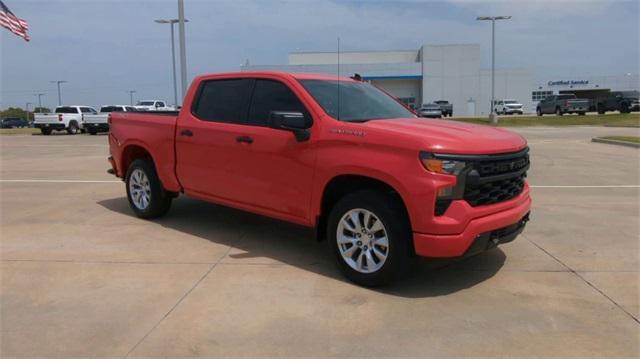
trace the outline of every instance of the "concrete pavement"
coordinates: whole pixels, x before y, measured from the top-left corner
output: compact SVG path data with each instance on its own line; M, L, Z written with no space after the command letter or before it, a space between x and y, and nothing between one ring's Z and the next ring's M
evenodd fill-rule
M241 356L246 357L409 356L581 356L636 357L640 354L638 289L640 195L639 150L589 142L593 136L640 133L638 129L581 127L573 128L514 128L531 142L533 166L529 177L535 202L530 224L516 241L466 261L451 263L416 261L412 276L385 289L363 289L345 281L333 264L325 243L316 243L308 229L182 197L177 200L166 218L147 222L134 217L127 206L123 184L106 174L106 136L22 136L0 137L1 262L0 355L4 357L58 357Z

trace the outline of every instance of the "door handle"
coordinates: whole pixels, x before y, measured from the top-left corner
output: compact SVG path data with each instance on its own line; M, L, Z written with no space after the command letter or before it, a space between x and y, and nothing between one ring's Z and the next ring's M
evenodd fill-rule
M181 136L191 137L193 136L193 132L191 130L187 129L183 130L180 133Z
M253 139L249 136L240 136L236 137L236 142L241 143L243 142L246 143L250 144L253 143Z

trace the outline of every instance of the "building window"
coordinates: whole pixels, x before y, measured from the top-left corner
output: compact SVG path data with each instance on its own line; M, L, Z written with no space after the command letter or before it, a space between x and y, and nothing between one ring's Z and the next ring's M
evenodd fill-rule
M540 101L549 96L553 95L553 91L533 91L532 94L532 101Z

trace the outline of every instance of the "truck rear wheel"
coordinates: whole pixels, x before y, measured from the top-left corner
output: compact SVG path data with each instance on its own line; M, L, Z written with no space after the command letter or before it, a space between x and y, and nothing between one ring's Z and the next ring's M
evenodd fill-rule
M556 114L557 116L561 116L563 115L563 111L558 107L557 109L556 107Z
M169 210L173 196L164 189L159 179L153 164L150 160L144 159L139 159L132 162L126 174L126 183L127 197L131 208L138 217L146 219L150 219L159 217L163 215Z
M41 128L41 131L42 135L50 135L52 132L53 131L49 128Z
M329 214L327 231L329 244L341 270L348 279L360 285L367 286L377 286L385 284L402 274L408 266L411 235L410 223L406 217L404 208L397 198L372 190L363 190L346 195L338 202Z
M76 122L75 121L71 121L67 129L67 133L71 135L74 135L78 133L79 129L79 128Z
M543 115L541 109L538 107L536 110L537 116L541 116Z

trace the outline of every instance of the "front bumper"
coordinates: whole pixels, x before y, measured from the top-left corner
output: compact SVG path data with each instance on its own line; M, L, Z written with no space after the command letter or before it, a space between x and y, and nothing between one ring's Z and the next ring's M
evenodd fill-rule
M512 114L516 113L521 114L523 113L523 109L521 108L505 108L504 112L507 114Z
M496 236L496 232L501 231L528 218L531 206L531 199L526 190L521 197L517 197L511 201L514 205L494 213L472 219L468 223L464 228L461 233L453 234L438 234L418 233L414 232L413 236L414 248L417 255L427 257L457 257L464 256L472 248L472 244L482 238L489 236L489 239ZM514 239L521 231L520 229L509 241ZM481 206L474 209L479 211L483 207L491 207L489 206ZM508 241L500 238L498 240L499 243Z
M35 123L34 126L34 128L43 129L43 128L47 129L58 130L62 130L66 129L66 127L64 123Z

